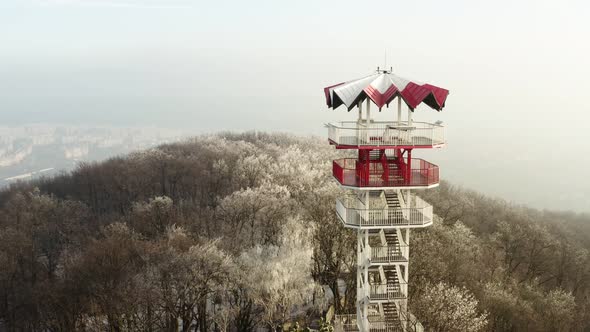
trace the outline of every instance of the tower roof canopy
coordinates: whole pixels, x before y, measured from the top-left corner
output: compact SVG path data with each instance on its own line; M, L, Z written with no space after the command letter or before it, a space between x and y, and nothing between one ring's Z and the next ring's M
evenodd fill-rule
M445 89L431 85L409 80L396 75L390 71L382 70L377 70L377 72L365 77L345 82L324 88L326 100L328 107L335 109L343 104L350 110L361 102L368 98L380 109L385 105L389 105L392 100L399 96L407 104L409 108L413 110L422 102L437 111L441 111L445 104L449 91Z

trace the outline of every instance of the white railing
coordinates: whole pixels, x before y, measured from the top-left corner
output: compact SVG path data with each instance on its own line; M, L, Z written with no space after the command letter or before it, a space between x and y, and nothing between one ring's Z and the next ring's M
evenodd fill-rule
M417 196L412 197L413 202L411 207L399 208L390 208L388 207L376 209L371 208L367 209L354 197L348 197L337 200L336 207L337 214L345 225L360 227L391 227L414 226L419 227L431 224L433 219L433 211L432 206Z
M391 324L393 323L382 321L374 321L376 322L371 322L369 325L369 331L372 332L409 332L404 326L401 321L396 323Z
M387 322L384 317L377 315L370 315L369 317L362 320L367 327L366 331L373 332L418 332L423 331L422 326L416 321L401 319ZM351 314L349 315L335 315L334 327L335 332L348 332L359 331L357 323L357 314ZM415 327L419 326L419 329Z
M369 260L373 263L382 263L405 262L408 260L409 246L404 244L401 244L393 246L379 246L369 247Z
M338 332L359 331L359 328L357 324L357 315L355 314L343 314L339 315L335 315L334 324L335 331Z
M403 299L407 297L407 283L399 281L399 283L391 284L371 284L369 288L370 288L369 297L372 300L384 300Z
M409 218L409 216L407 208L408 205L405 200L406 200L403 193L401 192L397 195L400 206L402 209L402 213L404 214L404 218ZM411 197L407 198L411 201Z
M370 124L360 123L353 121L334 122L327 124L329 140L335 144L339 145L354 146L437 146L445 143L445 131L444 126L425 122L414 122L410 123L406 121L396 122L371 122Z
M405 318L404 315L400 315L397 320L390 321L386 321L385 317L378 314L370 314L370 315L362 320L362 321L367 327L366 331L373 332L423 332L424 330L422 326L412 314L409 318ZM334 321L335 332L350 331L359 331L357 323L357 314L351 314L349 315L335 315L335 323ZM400 310L399 306L395 305Z

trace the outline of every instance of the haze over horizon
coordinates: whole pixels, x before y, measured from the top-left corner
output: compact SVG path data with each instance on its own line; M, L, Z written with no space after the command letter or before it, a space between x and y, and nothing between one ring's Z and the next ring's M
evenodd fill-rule
M135 125L180 128L200 133L227 130L285 131L303 135L327 136L323 123L355 118L343 109L328 110L324 101L322 87L363 76L386 64L399 75L445 87L451 91L445 109L440 113L419 106L413 119L428 121L442 120L447 127L448 146L439 151L415 153L441 165L443 179L480 192L538 208L590 212L590 178L585 174L590 167L590 116L585 101L590 82L589 45L585 41L590 31L588 2L514 1L479 2L454 0L395 3L375 0L362 7L351 1L301 1L294 3L270 1L116 0L4 0L0 7L0 126L15 126L33 123L61 123L124 126ZM394 111L386 108L378 117L393 119Z

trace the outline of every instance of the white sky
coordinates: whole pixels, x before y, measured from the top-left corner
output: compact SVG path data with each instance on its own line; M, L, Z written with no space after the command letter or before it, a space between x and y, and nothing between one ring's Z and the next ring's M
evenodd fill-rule
M542 208L590 211L590 121L587 92L590 87L590 4L586 1L380 1L253 1L133 0L0 0L0 116L6 124L61 121L108 124L154 124L195 129L195 133L231 129L254 129L326 136L322 123L355 117L344 110L330 111L325 108L322 87L362 76L384 64L384 53L387 49L388 62L399 75L442 86L452 91L443 113L420 108L413 117L418 120L442 120L447 126L449 145L445 150L419 154L441 164L443 177L457 184ZM393 110L385 110L381 117L393 117Z

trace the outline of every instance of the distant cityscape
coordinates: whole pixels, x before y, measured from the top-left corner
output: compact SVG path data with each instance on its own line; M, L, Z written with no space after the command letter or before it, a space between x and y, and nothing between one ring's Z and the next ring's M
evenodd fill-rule
M182 140L190 135L182 130L151 127L78 126L69 125L34 124L19 126L0 126L0 188L16 181L32 179L44 176L49 176L74 169L78 163L86 161L96 161L123 154L156 146L162 144Z

